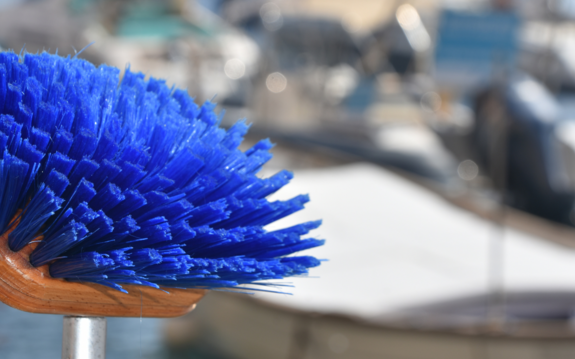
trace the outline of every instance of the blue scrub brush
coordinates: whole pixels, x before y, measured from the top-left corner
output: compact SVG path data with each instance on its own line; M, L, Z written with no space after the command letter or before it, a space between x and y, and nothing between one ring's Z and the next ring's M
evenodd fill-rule
M266 179L255 176L271 157L269 140L262 140L243 153L238 148L250 126L241 120L226 131L220 127L213 103L195 104L186 91L168 87L163 81L126 70L121 79L119 69L103 65L98 67L76 57L65 58L46 53L33 55L4 52L0 54L0 290L0 300L20 309L37 312L84 315L169 316L182 314L184 310L170 312L167 307L177 305L187 308L201 297L201 289L267 290L268 280L304 274L321 262L311 256L290 256L296 252L322 245L322 240L301 237L320 225L320 220L273 231L265 231L264 226L302 209L308 198L305 194L286 201L269 202L266 198L288 183L293 174L284 170Z

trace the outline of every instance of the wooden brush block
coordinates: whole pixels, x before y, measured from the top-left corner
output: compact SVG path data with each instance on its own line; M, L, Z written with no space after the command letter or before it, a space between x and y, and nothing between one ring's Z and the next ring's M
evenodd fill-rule
M206 290L188 289L178 289L166 288L167 293L161 290L148 287L131 285L122 285L130 294L126 294L102 285L87 283L77 283L51 277L47 265L36 268L29 263L29 255L37 244L30 244L18 252L11 251L8 246L8 235L11 230L0 237L0 301L19 310L36 313L89 316L130 317L175 317L183 315L194 309L195 305L205 294Z

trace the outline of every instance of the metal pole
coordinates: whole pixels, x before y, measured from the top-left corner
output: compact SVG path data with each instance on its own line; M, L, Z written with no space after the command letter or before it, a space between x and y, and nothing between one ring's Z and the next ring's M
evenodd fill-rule
M69 316L64 316L63 323L63 334L62 359L105 359L106 333L107 322L105 317L91 317Z

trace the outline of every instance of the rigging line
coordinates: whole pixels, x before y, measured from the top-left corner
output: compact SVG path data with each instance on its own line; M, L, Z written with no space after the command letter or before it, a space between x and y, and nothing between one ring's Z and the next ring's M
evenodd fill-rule
M140 305L141 303L140 310L140 315L139 334L139 341L140 339L139 345L139 349L140 359L142 359L142 327L143 307L143 295L141 291L141 289L139 289L140 295Z

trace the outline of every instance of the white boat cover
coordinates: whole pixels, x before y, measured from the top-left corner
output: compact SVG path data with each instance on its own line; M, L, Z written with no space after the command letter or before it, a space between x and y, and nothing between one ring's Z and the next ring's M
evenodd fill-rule
M320 267L311 269L310 278L290 278L294 288L286 288L294 295L257 294L258 299L300 310L323 313L334 313L369 318L375 315L388 314L404 307L486 293L490 287L489 263L494 241L503 238L504 268L504 283L507 290L575 290L575 251L509 228L500 231L495 225L449 203L438 195L380 167L368 164L354 164L341 167L296 171L292 183L274 195L274 199L287 199L301 193L310 193L311 201L304 210L274 224L268 229L276 229L311 220L323 219L323 226L309 235L327 240L326 245L309 251L310 255L327 259Z

